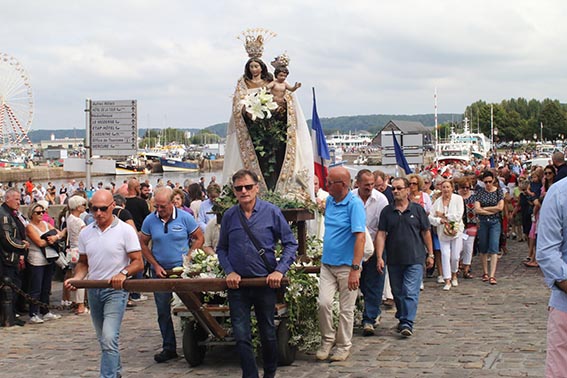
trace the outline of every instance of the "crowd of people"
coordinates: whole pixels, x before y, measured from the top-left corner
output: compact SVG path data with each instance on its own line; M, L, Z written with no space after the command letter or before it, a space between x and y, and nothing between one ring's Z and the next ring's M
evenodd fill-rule
M539 266L535 253L537 244L539 214L546 194L552 185L567 176L567 166L562 152L554 152L547 165L527 167L521 161L527 157L511 153L501 155L491 163L488 159L467 165L451 164L425 168L405 177L389 177L381 171L360 170L353 181L345 170L338 177L336 169L330 173L326 181L328 193L315 184L318 211L308 230L324 240L320 292L322 342L317 354L317 359L339 361L348 358L352 325L352 300L343 299L344 292L339 290L340 319L338 329L329 330L328 311L334 291L328 292L328 287L356 289L360 286L364 302L362 332L363 336L371 336L380 322L380 306L386 302L388 295L393 295L399 332L403 337L411 337L424 276L435 278L443 291L456 290L460 280L477 278L491 286L498 285L497 274L498 260L508 253L508 240L527 243L529 251L523 262L526 267L535 268ZM349 239L347 235L354 234L357 238L365 232L354 228L361 219L365 220L366 228L374 244L375 254L361 261L356 239ZM351 187L353 195L361 200L365 214L356 213L357 220L352 219L353 212L344 211L352 205L347 189ZM348 229L337 230L336 205L344 206L340 219L350 219ZM349 245L342 248L339 259L334 251L337 235L342 241L351 240ZM478 256L482 272L473 272L471 267L473 256ZM361 271L360 263L363 267L359 282L353 283L350 273ZM329 268L333 282L322 278L329 276Z
M527 267L537 268L536 250L539 213L546 194L552 185L567 176L563 152L555 152L549 165L520 169L514 156L500 157L492 169L487 161L472 166L450 165L426 169L403 177L389 177L382 171L360 170L353 181L345 167L333 168L326 179L326 191L314 180L318 211L308 229L323 240L319 306L322 343L316 359L342 361L349 357L354 324L354 305L360 291L364 300L362 331L364 336L371 336L380 323L381 305L395 306L401 337L412 337L423 277L435 277L443 291L456 290L461 279L478 278L492 286L497 285L497 260L507 253L507 240L528 243L529 253L524 262ZM1 275L9 277L32 298L48 305L54 268L53 251L62 240L70 262L61 304L71 307L78 316L93 311L93 302L98 312L93 320L103 317L104 293L85 302L85 291L71 286L70 279L82 278L91 269L112 281L115 288L120 288L123 282L116 275L141 277L137 251L149 263L148 276L159 278L169 269L183 264L182 255L201 247L210 254L220 251L219 259L228 276L229 288L238 290L239 269L246 276L269 276L269 288L276 288L289 266L289 255L284 265L268 253L266 261L250 266L225 254L230 250L256 249L249 236L241 235L235 239L230 230L243 230L236 212L233 220L223 220L224 230L211 212L214 200L222 190L213 178L206 188L203 177L199 182L185 181L182 185L160 180L154 185L131 178L120 185L98 183L90 200L84 185L73 180L58 190L49 183L45 186L30 179L20 187L10 186L1 190L0 223L6 232L0 235L3 254ZM104 228L113 226L119 218L139 236L138 244L131 239L126 250L116 251L122 263L113 267L94 265L98 260L95 249L89 252L89 240L102 237ZM232 180L242 213L251 221L254 211L268 212L263 203L255 200L258 180L247 170ZM156 363L177 357L175 337L168 305L170 297L155 295L159 326L163 337L163 351L155 356ZM19 311L27 310L31 325L61 318L46 307L20 301L12 306ZM279 232L269 237L255 230L270 245L282 238L295 251L296 244L285 227L278 222ZM228 299L235 308L254 304L247 300L257 294L253 290L249 293L231 292ZM239 334L243 362L250 370L249 336L245 333ZM334 329L332 311L334 294L338 292L340 312L338 330ZM108 347L117 353L116 333L109 336L113 341L102 341L99 327L95 325L103 351ZM124 307L148 299L140 293L131 293L124 298ZM54 220L47 212L49 205L66 204L64 210ZM102 363L110 372L119 368L116 357L106 356ZM266 345L271 345L272 322L268 316L263 331ZM265 219L265 213L252 223L255 228L274 222L276 218ZM479 255L482 272L472 272L472 258ZM24 323L14 309L11 323L20 325ZM29 205L26 217L19 210L21 205ZM365 253L365 239L371 242L370 253ZM234 318L244 327L249 318ZM85 254L91 254L86 265Z

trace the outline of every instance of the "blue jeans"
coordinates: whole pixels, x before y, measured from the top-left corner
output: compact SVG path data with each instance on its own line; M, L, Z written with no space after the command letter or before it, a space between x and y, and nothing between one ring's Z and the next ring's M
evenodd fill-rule
M483 253L496 254L499 252L499 245L501 229L501 224L499 219L495 219L493 220L480 220L478 232L477 236L479 243L479 253Z
M30 275L30 285L29 294L31 297L44 303L49 304L50 295L53 272L53 264L49 264L44 266L34 266L30 264L28 267ZM43 307L40 309L38 305L30 303L29 306L29 315L30 317L41 314L47 314L50 310Z
M382 298L385 280L385 273L379 273L377 269L377 257L375 253L372 257L362 264L363 266L360 279L360 288L364 296L364 307L362 324L374 324L377 318L381 315L381 311L380 307L382 302Z
M171 312L172 292L154 292L154 299L156 306L158 318L158 323L162 337L162 346L163 350L167 350L172 352L176 352L176 339ZM156 278L155 272L152 268L151 273L152 278Z
M413 329L413 326L417 311L420 292L420 287L423 276L423 264L414 264L412 265L388 265L388 270L390 283L396 307L396 312L395 316L399 322L398 329L405 328Z
M236 341L236 346L240 356L240 361L243 378L258 378L258 370L255 355L252 344L251 327L251 308L254 307L256 317L261 340L264 366L264 377L274 377L276 372L278 359L277 350L276 330L274 321L276 298L276 290L270 288L266 287L249 287L237 289L228 289L228 296L230 308L230 313L234 337Z
M119 351L119 337L122 319L125 312L128 298L128 292L122 290L106 289L88 289L88 299L93 323L102 353L100 367L100 378L115 378L121 370L121 363Z

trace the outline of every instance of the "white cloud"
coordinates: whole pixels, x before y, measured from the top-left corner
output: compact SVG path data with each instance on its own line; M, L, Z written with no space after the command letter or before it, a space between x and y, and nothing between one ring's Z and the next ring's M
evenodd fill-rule
M84 127L84 99L139 99L139 126L203 127L228 120L231 94L247 58L240 42L234 37L247 27L268 27L279 35L266 44L265 61L286 50L291 58L289 81L302 81L303 87L297 92L308 118L311 112L311 87L316 86L320 116L384 113L432 113L434 87L439 91L439 111L461 113L468 104L479 99L496 102L509 97L562 98L566 80L563 74L566 61L566 24L562 18L567 6L560 0L478 1L474 2L399 0L395 2L358 1L288 1L284 2L232 1L116 1L81 2L62 0L53 2L0 0L0 49L17 58L30 73L36 105L34 128Z

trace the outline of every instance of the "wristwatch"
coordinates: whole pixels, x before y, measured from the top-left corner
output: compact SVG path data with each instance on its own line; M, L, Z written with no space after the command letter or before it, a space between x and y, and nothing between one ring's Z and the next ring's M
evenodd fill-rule
M428 254L427 258L431 258L434 259L434 255L432 254Z
M356 271L360 270L360 265L355 264L351 264L351 269Z
M129 273L127 269L124 269L119 272L127 277L128 277Z

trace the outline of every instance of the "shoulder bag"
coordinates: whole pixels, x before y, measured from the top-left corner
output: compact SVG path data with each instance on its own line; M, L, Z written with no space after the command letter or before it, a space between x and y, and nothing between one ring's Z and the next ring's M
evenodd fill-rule
M267 270L270 273L274 272L275 269L271 266L267 259L265 255L265 249L261 247L258 241L252 233L241 210L237 208L237 213L239 214L239 218L242 226L250 239L254 245L258 253L262 259Z

